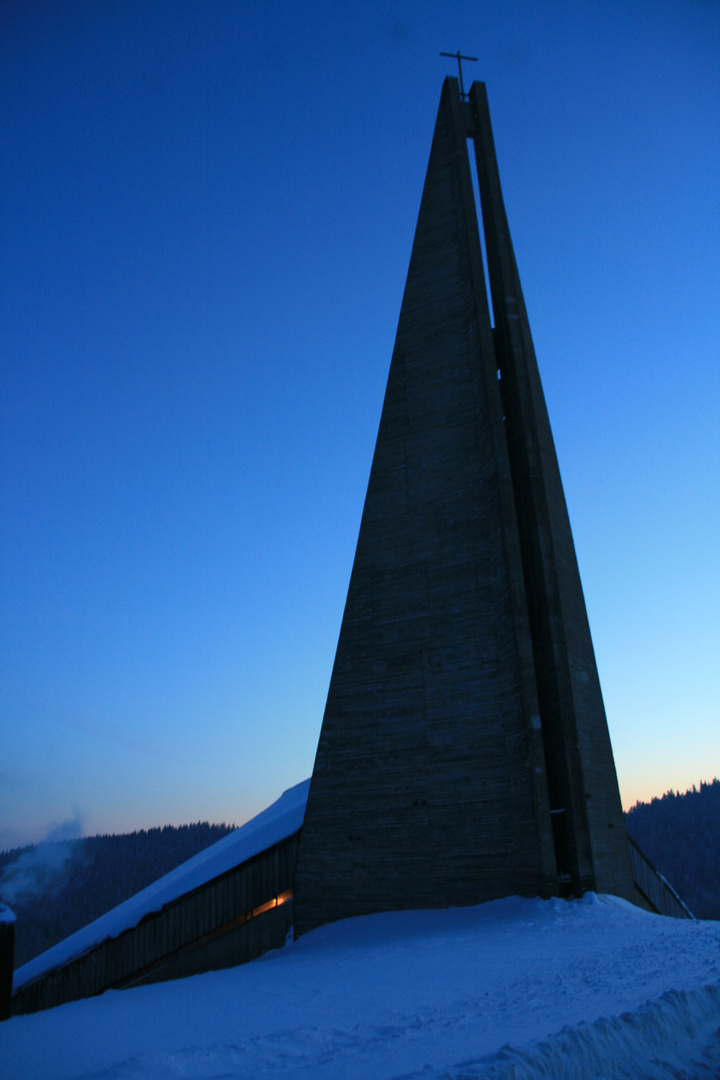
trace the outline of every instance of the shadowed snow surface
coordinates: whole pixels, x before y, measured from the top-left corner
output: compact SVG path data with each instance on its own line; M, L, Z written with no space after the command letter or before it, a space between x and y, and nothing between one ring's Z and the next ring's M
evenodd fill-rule
M651 915L615 898L590 894L579 901L508 899L471 908L390 913L338 922L243 967L106 995L30 1016L14 1018L0 1025L0 1072L5 1080L207 1080L232 1077L355 1080L459 1080L464 1077L523 1078L632 1078L636 1080L716 1080L720 1073L720 923L677 920Z

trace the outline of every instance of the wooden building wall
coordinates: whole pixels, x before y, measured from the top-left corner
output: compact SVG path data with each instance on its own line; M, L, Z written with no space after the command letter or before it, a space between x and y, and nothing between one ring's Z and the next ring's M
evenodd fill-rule
M641 902L640 906L647 907L655 913L677 918L695 918L672 887L642 851L632 838L628 834L634 885Z
M116 989L200 973L246 962L283 945L293 921L292 886L298 839L297 833L264 852L165 906L116 938L103 941L89 951L18 989L12 999L13 1015L33 1012Z

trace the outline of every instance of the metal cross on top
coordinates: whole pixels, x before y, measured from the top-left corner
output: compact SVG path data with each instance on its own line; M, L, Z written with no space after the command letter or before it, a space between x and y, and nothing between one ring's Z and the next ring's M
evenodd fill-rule
M477 57L473 57L461 55L460 50L455 53L440 52L440 55L446 57L456 58L458 62L459 77L461 100L465 100L466 96L464 91L461 62L463 60L475 62L479 59Z

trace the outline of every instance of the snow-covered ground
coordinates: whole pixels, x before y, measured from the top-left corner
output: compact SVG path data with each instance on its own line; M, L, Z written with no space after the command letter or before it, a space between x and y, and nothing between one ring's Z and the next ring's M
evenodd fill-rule
M116 992L0 1024L0 1074L4 1080L207 1080L215 1078L326 1080L458 1080L462 1078L612 1078L694 1080L720 1078L720 923L694 922L649 915L616 898L590 894L579 901L508 899L471 908L376 915L332 924L243 967L149 987Z

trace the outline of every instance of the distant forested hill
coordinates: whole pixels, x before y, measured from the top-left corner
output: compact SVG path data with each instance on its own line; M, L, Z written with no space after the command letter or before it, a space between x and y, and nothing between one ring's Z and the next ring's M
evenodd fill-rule
M104 835L70 841L47 842L0 853L0 899L14 910L17 916L15 967L20 966L128 898L233 830L234 826L209 824L205 822L179 827L166 826L122 835Z
M628 832L677 892L696 917L720 920L720 780L716 779L682 794L671 791L649 803L638 802L625 816Z

